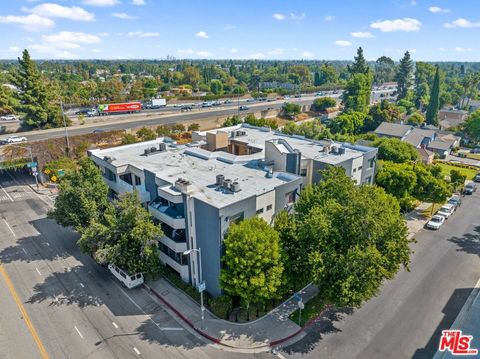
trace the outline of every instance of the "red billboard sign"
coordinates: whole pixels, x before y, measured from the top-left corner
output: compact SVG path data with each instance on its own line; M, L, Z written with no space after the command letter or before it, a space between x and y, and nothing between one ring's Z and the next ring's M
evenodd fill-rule
M132 102L130 103L123 103L109 104L99 105L98 108L100 113L106 113L125 112L132 112L139 111L143 108L140 102Z

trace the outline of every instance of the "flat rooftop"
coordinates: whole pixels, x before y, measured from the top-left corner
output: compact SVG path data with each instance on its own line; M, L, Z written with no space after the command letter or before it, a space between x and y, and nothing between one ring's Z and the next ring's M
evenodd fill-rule
M167 144L167 150L144 156L144 150L153 147L158 147L163 141L163 137L155 140L107 149L90 151L91 155L102 160L106 157L110 157L109 163L116 168L123 168L119 173L126 171L128 166L132 166L140 170L147 170L155 174L157 178L169 183L174 184L177 179L181 178L187 180L191 183L191 195L218 208L223 207L238 201L272 191L277 187L301 177L289 173L275 172L269 177L258 156L234 156L230 154L221 152L210 152L199 148L180 145ZM218 174L224 175L226 179L230 179L234 182L238 182L240 186L240 191L235 193L228 191L219 191L215 185ZM231 157L251 157L239 162L235 162Z

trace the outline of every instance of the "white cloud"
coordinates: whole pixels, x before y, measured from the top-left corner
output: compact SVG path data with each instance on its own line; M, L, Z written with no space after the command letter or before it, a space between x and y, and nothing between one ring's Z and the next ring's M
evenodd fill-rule
M324 17L324 20L328 22L330 22L334 20L335 18L335 17L331 15L328 15Z
M383 32L393 32L397 31L410 32L415 32L420 30L422 23L416 19L410 18L402 18L404 19L399 19L378 21L371 23L370 28L377 29Z
M429 11L433 13L450 13L450 9L443 8L436 6L432 6L428 8Z
M450 23L446 23L445 22L444 27L449 28L454 28L458 27L463 28L473 28L480 27L480 22L473 22L469 20L463 18L459 18Z
M231 48L230 51L232 53L238 53L238 49L234 48Z
M121 2L118 0L83 0L82 3L86 5L93 6L103 7L112 6L119 4Z
M352 32L349 34L353 37L358 38L372 38L375 36L370 32L364 32L360 31L358 32Z
M271 16L275 19L278 20L283 20L287 17L286 16L280 13L275 13Z
M121 19L130 20L138 19L136 18L138 17L129 15L126 13L112 13L111 16Z
M249 55L249 58L252 59L264 59L265 57L266 56L262 53L258 52L259 53L254 53Z
M198 51L196 54L201 57L209 57L213 55L210 52L206 51Z
M335 41L335 44L339 46L347 47L352 45L352 42L347 40L339 40Z
M132 0L132 5L140 6L142 5L146 5L145 1L143 0Z
M268 55L271 55L276 56L284 54L284 49L280 48L278 48L267 52Z
M309 59L310 59L314 57L313 53L309 52L310 51L306 51L301 54L302 58Z
M22 8L22 10L35 14L42 17L51 18L62 18L69 19L75 21L95 21L95 15L78 6L62 6L57 4L51 3L44 3L34 7L30 9L26 8Z
M204 31L200 31L196 33L195 36L201 38L208 39L208 34Z
M140 31L130 32L126 35L129 37L140 37L144 38L149 37L158 37L160 34L157 32L146 32L139 30Z
M70 49L79 48L83 45L87 45L99 43L102 41L98 36L86 33L80 32L76 32L62 31L55 34L42 36L43 41L56 48L65 48Z
M54 21L48 18L44 17L34 14L29 14L31 15L21 16L10 15L4 16L0 16L0 23L11 24L17 24L22 26L25 30L32 31L38 31L45 30L54 26Z
M456 52L469 52L473 50L470 48L459 47L455 47L454 50Z
M299 15L292 13L290 13L290 18L293 20L297 20L297 21L305 19L306 15L305 13L297 14Z
M9 46L8 49L9 52L17 52L21 51L19 47L17 46Z

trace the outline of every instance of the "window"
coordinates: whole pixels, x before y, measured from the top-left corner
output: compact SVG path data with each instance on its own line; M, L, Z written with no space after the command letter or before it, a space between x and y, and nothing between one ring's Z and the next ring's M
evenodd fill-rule
M141 185L141 178L135 175L135 185L137 186Z
M370 184L371 184L372 176L370 176L365 179L365 183Z
M234 224L239 222L243 220L244 218L244 214L245 213L241 212L229 217L230 224Z
M267 205L266 210L268 211L272 210L272 205L270 204L271 205Z
M288 204L289 205L294 203L295 199L295 195L294 191L292 191L288 193L285 196L286 200L286 204Z
M375 163L375 158L375 157L368 160L369 168L373 168Z
M355 167L353 170L353 172L354 174L357 170Z
M364 166L361 166L357 168L359 169L357 170L361 171L363 167Z
M301 169L300 174L300 176L305 177L307 176L307 169Z
M261 208L257 210L256 213L258 215L263 213L264 212L263 208Z

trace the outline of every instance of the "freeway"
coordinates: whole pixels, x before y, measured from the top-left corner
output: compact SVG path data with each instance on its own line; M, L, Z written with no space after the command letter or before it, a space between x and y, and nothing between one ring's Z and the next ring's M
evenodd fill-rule
M89 257L81 253L76 245L78 234L59 226L45 216L51 205L50 196L39 195L23 184L24 179L18 176L12 177L7 172L0 172L0 307L0 358L137 358L268 358L270 354L247 355L221 351L204 342L186 330L173 318L143 289L125 290L109 275L107 270L97 264Z
M380 294L355 311L351 310L332 311L324 318L308 329L308 335L297 343L285 348L282 353L287 358L377 359L390 358L398 359L407 358L423 359L432 358L438 348L441 331L450 327L480 277L480 191L473 195L464 197L462 206L454 213L438 231L422 229L415 237L416 241L412 246L414 253L411 258L410 272L403 270L391 281L385 283ZM479 338L473 338L477 344Z

